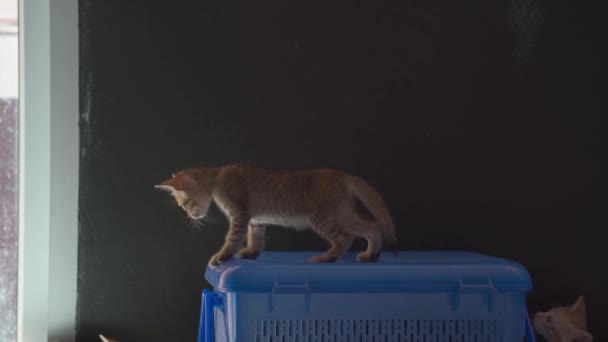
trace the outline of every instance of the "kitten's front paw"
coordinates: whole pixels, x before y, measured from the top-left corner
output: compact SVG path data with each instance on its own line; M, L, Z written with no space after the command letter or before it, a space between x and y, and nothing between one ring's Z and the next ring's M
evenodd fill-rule
M356 260L359 262L375 262L379 259L380 253L378 253L374 255L371 254L366 252L362 252L357 255Z
M260 251L255 250L248 248L243 248L238 252L238 256L243 259L257 259L260 253Z
M229 259L230 259L231 256L230 255L219 252L212 256L209 262L209 267L210 265L213 269L214 268L218 266L225 261Z
M314 263L318 263L333 262L337 260L337 258L333 256L329 256L329 255L324 254L322 255L313 256L310 260L310 262Z

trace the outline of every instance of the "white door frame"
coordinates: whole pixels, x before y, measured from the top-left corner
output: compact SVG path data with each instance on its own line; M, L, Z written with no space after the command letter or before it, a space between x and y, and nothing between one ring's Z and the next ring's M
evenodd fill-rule
M19 268L18 307L18 342L74 341L77 283L78 199L79 159L79 113L78 70L79 66L78 33L78 0L20 0L19 15L20 63L19 130Z

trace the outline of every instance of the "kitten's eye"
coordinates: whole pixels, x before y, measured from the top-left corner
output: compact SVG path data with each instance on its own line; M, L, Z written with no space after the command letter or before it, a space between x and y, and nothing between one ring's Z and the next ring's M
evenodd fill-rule
M181 207L183 208L187 208L187 206L191 206L193 204L192 200L189 199L187 200L183 203Z

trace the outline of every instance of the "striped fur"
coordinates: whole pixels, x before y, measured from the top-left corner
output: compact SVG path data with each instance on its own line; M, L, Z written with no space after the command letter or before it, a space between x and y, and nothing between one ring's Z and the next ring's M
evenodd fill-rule
M229 226L224 245L210 260L210 265L216 266L237 254L244 258L256 258L263 249L266 226L275 225L304 229L309 228L331 243L331 247L324 254L313 257L312 262L332 262L342 256L350 247L355 237L365 238L368 242L367 250L358 254L357 259L362 262L375 262L385 243L396 253L397 240L393 220L382 198L375 189L362 179L334 169L281 170L260 168L241 164L235 164L217 168L190 168L175 173L174 177L156 186L171 192L179 206L183 208L192 219L205 218L211 202L215 202L228 218ZM358 210L356 202L362 203L372 217Z

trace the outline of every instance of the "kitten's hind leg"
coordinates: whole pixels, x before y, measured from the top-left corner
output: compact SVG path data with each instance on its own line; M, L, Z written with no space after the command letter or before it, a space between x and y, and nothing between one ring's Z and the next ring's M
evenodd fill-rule
M238 253L239 257L246 259L256 259L264 248L265 241L265 237L266 225L249 224L247 236L247 244L245 248L241 249Z
M357 255L356 259L360 262L374 262L378 259L383 246L384 239L382 233L378 224L359 217L354 213L352 214L346 214L342 217L343 225L350 227L354 235L365 238L367 241L367 249Z
M383 238L381 233L377 230L368 230L363 236L367 241L367 250L358 254L356 258L358 262L376 262L379 257L383 242Z
M334 262L348 250L352 244L354 239L353 235L349 232L342 229L337 225L332 222L331 224L327 222L326 223L313 227L320 235L330 241L331 245L330 249L321 255L315 256L309 260L312 262Z

